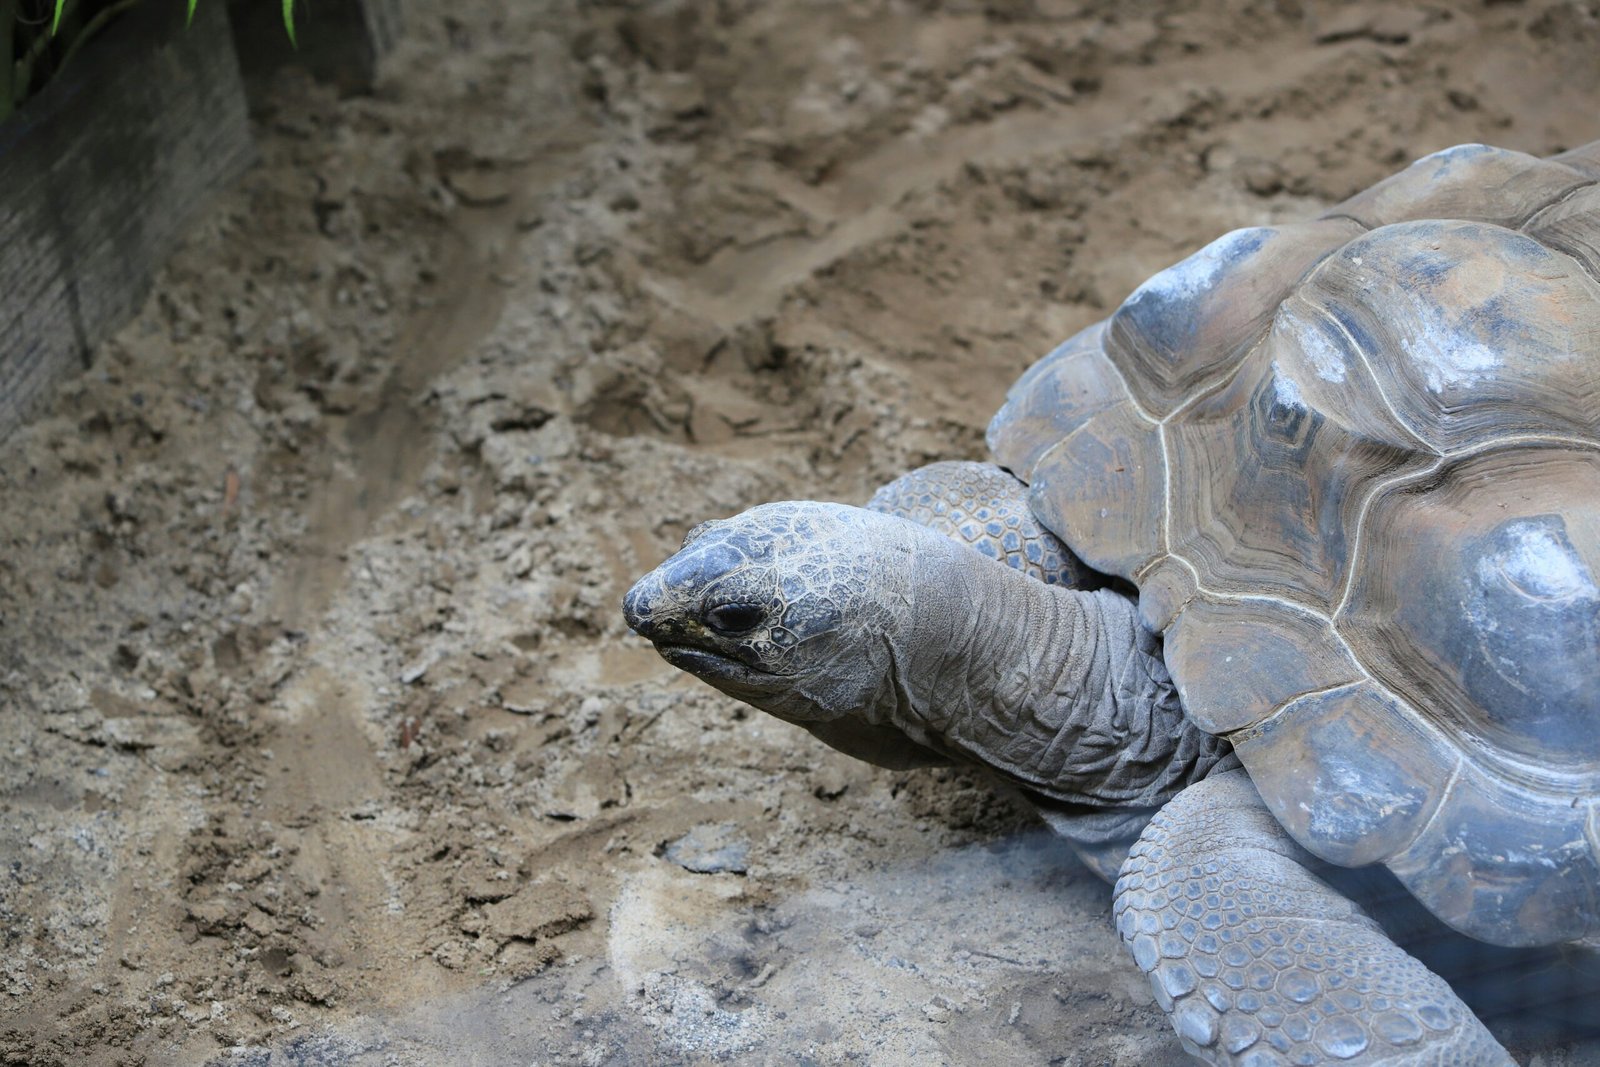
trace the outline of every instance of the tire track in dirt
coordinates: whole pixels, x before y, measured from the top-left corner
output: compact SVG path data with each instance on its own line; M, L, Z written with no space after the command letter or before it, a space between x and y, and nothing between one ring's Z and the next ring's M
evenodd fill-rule
M1215 61L1208 57L1164 64L1159 85L1153 87L1145 74L1117 69L1085 101L1071 98L1049 109L1005 112L990 122L955 127L931 136L897 139L840 165L815 185L806 184L768 164L754 164L741 179L796 207L816 223L821 235L777 233L752 244L730 245L690 270L649 278L645 284L656 296L729 332L751 321L773 313L786 293L838 262L908 227L903 201L909 194L928 191L972 167L999 168L1075 152L1085 156L1115 157L1119 146L1173 127L1206 95L1201 89ZM1228 105L1244 112L1255 98L1291 94L1324 81L1361 52L1356 47L1322 47L1277 50L1230 81Z
M345 574L344 550L367 534L403 495L416 491L435 447L434 418L421 403L428 385L467 358L497 322L507 301L508 275L516 266L516 235L531 206L564 176L584 145L559 132L545 144L531 145L538 162L492 168L490 189L478 203L465 202L445 236L443 256L434 270L439 282L426 295L424 305L409 317L389 353L390 369L371 406L344 416L340 431L346 455L335 461L305 507L310 527L279 586L275 608L290 625L309 629L327 606ZM468 165L487 169L487 162Z

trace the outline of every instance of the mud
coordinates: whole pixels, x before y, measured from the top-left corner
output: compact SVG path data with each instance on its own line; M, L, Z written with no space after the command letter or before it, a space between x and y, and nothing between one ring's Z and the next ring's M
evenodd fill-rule
M1592 0L1423 5L1133 2L603 3L416 0L415 29L373 96L345 98L289 73L256 119L262 162L212 208L139 313L39 420L0 445L0 851L6 858L0 1058L6 1064L1005 1063L1182 1064L1183 1055L1109 926L1109 893L1020 811L969 774L871 770L672 672L621 625L620 593L699 520L785 496L856 500L910 465L982 455L982 429L1011 379L1058 340L1109 311L1137 282L1231 227L1304 217L1430 150L1473 139L1544 154L1600 137L1600 10ZM1523 1063L1600 1063L1592 1043L1498 1022Z

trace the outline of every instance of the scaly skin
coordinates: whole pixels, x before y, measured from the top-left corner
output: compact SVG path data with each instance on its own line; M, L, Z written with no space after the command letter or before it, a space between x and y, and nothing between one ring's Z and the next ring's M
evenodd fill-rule
M1082 589L1100 588L1106 584L1104 576L1094 573L1036 518L1028 505L1026 486L1003 469L993 464L964 461L947 461L916 468L878 489L866 506L870 509L903 517L940 532L986 556L1047 583Z
M1340 895L1312 872L1321 863L1297 845L1266 808L1244 770L1220 773L1188 789L1153 818L1124 864L1114 892L1116 925L1188 1051L1207 1063L1243 1067L1329 1063L1400 1065L1451 1064L1503 1067L1514 1062L1444 981L1394 944L1357 904Z

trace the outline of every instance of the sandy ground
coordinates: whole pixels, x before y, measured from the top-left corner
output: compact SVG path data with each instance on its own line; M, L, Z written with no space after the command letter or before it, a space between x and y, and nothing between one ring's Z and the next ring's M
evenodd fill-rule
M1589 0L1339 6L1295 0L606 3L418 0L414 31L376 95L347 99L288 75L257 122L262 162L209 213L140 313L38 421L0 446L0 912L4 921L0 1062L13 1065L188 1064L1183 1063L1182 1054L1109 926L1109 892L1018 810L963 773L874 771L672 672L621 624L619 595L695 522L771 498L862 499L896 472L933 459L982 456L982 429L1010 380L1060 338L1108 312L1137 282L1231 227L1306 216L1430 150L1473 139L1544 154L1600 137L1600 6ZM1594 1045L1501 1029L1525 1064L1600 1064Z

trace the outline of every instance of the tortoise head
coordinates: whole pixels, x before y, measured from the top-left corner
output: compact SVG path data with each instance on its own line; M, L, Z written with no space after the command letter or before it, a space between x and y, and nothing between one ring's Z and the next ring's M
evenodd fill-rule
M892 645L901 629L910 570L910 548L899 528L903 520L843 505L813 502L781 502L758 506L732 518L705 522L691 530L679 551L633 585L622 605L629 627L652 642L664 659L728 694L789 721L810 727L867 713L892 676Z

